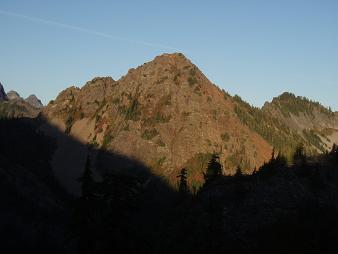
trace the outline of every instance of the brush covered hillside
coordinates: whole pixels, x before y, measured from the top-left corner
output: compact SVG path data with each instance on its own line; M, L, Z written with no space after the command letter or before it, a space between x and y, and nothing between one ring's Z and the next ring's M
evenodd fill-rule
M81 141L117 153L122 154L142 162L149 167L158 175L162 175L174 182L180 169L187 168L192 176L190 184L201 182L201 174L213 153L218 153L225 174L234 174L238 166L245 173L251 173L269 159L273 147L287 157L290 161L299 144L303 144L309 153L322 152L331 148L333 143L337 141L337 115L319 104L287 93L273 99L272 103L266 103L262 109L253 107L237 96L233 97L210 82L198 68L181 53L160 55L152 61L144 64L135 69L130 69L127 74L117 81L109 77L96 78L86 83L82 88L72 87L65 90L43 110L43 115L53 124L63 131Z
M284 124L301 136L311 147L313 149L318 152L324 152L330 149L334 143L338 143L338 112L334 112L329 108L324 107L320 103L312 101L304 97L296 96L290 93L284 93L278 97L274 98L271 103L266 103L263 108L264 114L272 115L278 118Z
M233 174L238 165L246 172L250 173L270 158L272 147L264 138L241 122L239 117L235 113L235 103L234 99L209 81L197 67L181 54L166 54L157 57L152 61L129 71L126 75L116 82L111 77L94 79L81 88L72 87L65 90L43 110L43 114L51 122L67 133L81 140L114 152L123 154L140 161L155 171L158 175L162 175L176 181L176 176L181 167L187 167L193 175L192 181L199 181L212 153L219 153L225 173Z
M308 154L315 154L330 150L333 144L338 141L338 115L330 110L324 107L317 102L313 102L303 97L298 97L289 93L285 93L275 99L270 103L267 102L262 109L250 105L238 96L233 97L236 102L235 108L235 112L243 124L247 125L251 129L259 134L272 145L275 149L281 153L291 162L294 152L300 144L304 146Z

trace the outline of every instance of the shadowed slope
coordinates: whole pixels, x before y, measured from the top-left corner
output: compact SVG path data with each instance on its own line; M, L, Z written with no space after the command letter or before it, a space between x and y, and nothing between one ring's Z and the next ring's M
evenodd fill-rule
M284 158L275 156L257 172L249 176L243 175L239 169L234 176L223 176L218 159L208 163L203 170L209 180L193 195L182 190L178 193L138 161L123 156L82 144L72 137L61 132L51 135L60 137L68 142L59 143L61 149L75 149L85 149L87 160L77 162L83 166L82 170L77 169L73 172L54 172L60 182L55 180L50 163L58 143L43 135L51 129L55 132L59 130L41 119L0 120L1 133L0 164L2 205L0 221L0 232L5 244L0 246L7 252L18 253L24 251L38 253L78 253L126 253L255 253L270 252L278 248L277 253L293 252L304 253L336 253L338 221L337 220L338 180L337 161L338 149L334 147L331 153L311 158L305 156L301 149L296 155L293 166L287 166ZM74 198L67 194L60 188L59 183L73 191L72 182L81 186L81 196ZM66 157L64 165L78 161L78 158ZM217 169L217 174L210 178L214 165ZM184 174L189 180L191 171L187 170ZM64 179L80 175L75 179Z

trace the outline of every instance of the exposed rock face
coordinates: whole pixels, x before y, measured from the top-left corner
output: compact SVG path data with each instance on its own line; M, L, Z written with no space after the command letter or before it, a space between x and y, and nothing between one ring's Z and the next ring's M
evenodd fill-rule
M0 84L0 101L6 100L7 99L6 94L3 87L1 83Z
M12 90L8 92L7 95L8 100L17 100L22 99L19 94L15 91Z
M24 100L32 106L36 108L40 108L44 106L43 105L41 101L42 100L39 100L35 95L31 95Z
M219 152L225 172L230 174L234 173L239 163L245 172L252 172L253 168L259 166L270 157L272 148L261 136L249 129L246 125L242 124L234 113L234 102L232 97L214 85L202 74L200 70L181 54L167 54L157 57L152 61L130 71L117 82L110 78L97 78L89 82L82 88L71 87L62 92L58 97L43 110L44 115L57 125L79 139L128 156L137 159L153 169L157 174L164 175L175 181L178 170L185 166L190 167L193 180L198 180L208 161L210 153Z

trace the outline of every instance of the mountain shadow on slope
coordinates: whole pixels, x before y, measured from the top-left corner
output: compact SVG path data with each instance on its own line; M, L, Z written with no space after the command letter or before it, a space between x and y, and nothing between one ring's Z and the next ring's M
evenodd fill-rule
M57 140L45 134L41 127L46 125L55 132L59 131L41 118L32 119L28 118L18 119L0 119L0 165L1 185L0 234L2 241L0 248L3 252L20 253L24 252L35 253L78 253L77 248L78 237L73 229L77 217L72 217L81 199L67 189L58 172L54 172L51 163L58 144ZM117 183L128 192L128 186L122 186L131 179L141 188L144 196L143 208L136 210L141 218L138 230L142 231L142 226L151 228L149 220L154 221L153 226L157 226L158 221L172 201L174 193L159 177L152 175L144 165L136 161L121 155L105 152L90 147L77 141L64 133L58 132L59 136L69 140L66 144L77 143L79 149L89 151L106 161L98 160L99 167L102 173L97 172L96 178L107 183L107 188L111 187L112 177L114 173L118 179ZM163 212L151 213L147 207L154 204ZM105 189L100 192L104 196L108 195L108 191ZM71 180L76 184L81 175ZM99 205L89 208L99 211ZM115 165L111 168L103 168L111 164ZM112 217L106 223L109 227ZM111 179L108 184L108 175ZM122 218L114 218L118 221Z
M78 197L66 192L52 170L50 162L57 143L42 133L39 127L47 123L42 119L12 119L0 121L1 218L1 247L5 252L18 253L113 253L263 253L272 252L283 253L287 252L308 253L336 253L338 239L338 149L334 145L332 152L314 157L307 157L302 147L298 148L291 166L286 163L286 159L279 155L272 154L271 159L252 175L245 175L239 167L235 176L224 176L217 155L213 156L204 173L205 184L199 189L187 191L190 187L186 185L190 169L182 170L177 179L179 183L178 191L166 184L165 180L155 175L141 163L124 156L85 145L63 133L57 133L88 150L81 174L73 180L80 185L81 193Z

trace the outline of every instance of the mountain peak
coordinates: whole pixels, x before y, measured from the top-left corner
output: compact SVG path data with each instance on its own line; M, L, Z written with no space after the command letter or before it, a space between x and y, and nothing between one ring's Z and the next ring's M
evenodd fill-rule
M36 108L40 108L44 106L43 105L41 101L34 95L31 95L25 99L26 102L32 106Z
M131 68L126 75L115 81L108 78L95 78L80 89L76 88L70 88L62 92L53 103L49 104L43 111L43 116L59 125L60 129L87 143L94 144L106 149L130 156L146 164L159 174L163 174L176 180L176 170L190 164L199 173L201 169L195 163L202 156L206 157L214 151L222 152L221 159L228 173L232 174L237 166L233 162L241 160L243 170L248 170L260 165L271 156L271 146L262 138L242 124L235 114L231 114L234 106L231 98L211 83L199 69L181 53L159 55L152 60L135 68ZM241 149L245 150L248 157L255 158L248 162L238 156ZM232 138L245 135L247 139ZM257 156L252 155L256 152Z
M213 90L213 87L211 83L199 69L187 58L181 53L175 53L167 54L167 53L155 57L154 59L141 65L136 68L131 68L126 75L120 78L116 83L126 83L131 90L137 87L141 89L156 89L157 86L160 90L155 93L163 94L164 90L160 87L163 85L168 88L171 87L175 90L179 87L184 89L179 92L186 90L198 92L202 89Z
M178 52L176 53L165 53L161 55L156 56L154 60L159 59L183 59L188 60L184 54L182 53L178 53Z
M7 98L10 100L16 100L21 99L20 95L15 91L12 90L7 93Z
M158 64L164 64L162 65L169 64L175 64L180 65L178 64L187 65L193 65L192 63L184 54L180 53L166 53L155 57L150 63L152 62Z
M162 71L162 67L165 70L174 68L178 69L183 68L183 67L188 68L188 66L194 66L192 62L181 53L166 53L155 57L154 59L139 66L136 69L134 68L129 69L128 74L133 73L137 70L144 69L150 69L148 68L154 69L158 69Z

